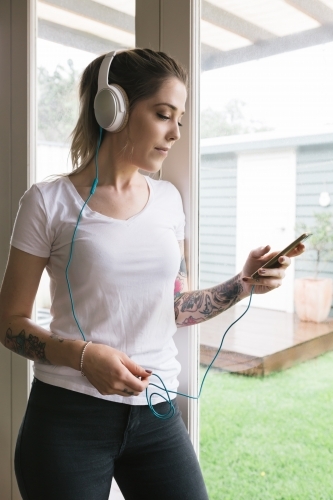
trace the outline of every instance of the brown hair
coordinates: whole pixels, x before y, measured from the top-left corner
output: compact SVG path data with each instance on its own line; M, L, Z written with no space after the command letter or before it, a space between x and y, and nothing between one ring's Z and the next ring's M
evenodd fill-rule
M157 52L150 49L135 49L117 54L112 63L110 68L108 82L120 85L126 92L129 102L129 113L137 102L151 97L158 91L165 80L172 78L178 78L187 88L188 80L186 71L179 63L163 52ZM71 156L74 173L79 168L84 169L94 156L99 136L99 127L94 114L94 99L96 95L98 86L98 74L104 55L93 60L83 72L79 87L80 111L77 123L72 133Z

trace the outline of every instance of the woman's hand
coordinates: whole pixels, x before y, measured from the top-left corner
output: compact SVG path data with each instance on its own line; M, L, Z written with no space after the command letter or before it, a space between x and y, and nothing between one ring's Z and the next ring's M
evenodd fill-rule
M102 395L111 395L116 394L122 396L136 396L146 389L149 383L149 377L152 373L144 369L131 360L126 354L111 347L101 344L96 344L92 343L87 346L84 355L82 370L89 381Z
M280 252L270 252L270 246L261 247L251 251L242 271L241 276L243 283L244 291L250 293L252 286L255 284L254 293L259 294L266 293L281 286L283 278L285 277L285 271L289 266L291 262L291 257L296 257L304 252L305 247L301 242L296 248L289 252L287 256L281 256L278 260L281 267L271 268L265 268L263 269L260 267ZM250 276L259 269L258 273L260 276L259 280L255 280Z

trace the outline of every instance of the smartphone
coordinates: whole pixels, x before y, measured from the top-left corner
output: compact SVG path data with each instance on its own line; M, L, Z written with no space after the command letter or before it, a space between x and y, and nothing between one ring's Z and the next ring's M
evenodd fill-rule
M296 247L297 247L297 245L305 240L313 234L311 233L304 233L295 240L275 256L259 268L269 268L280 267L281 264L278 261L279 257L280 257L287 254ZM259 275L257 271L251 275L251 278L256 279L257 279L262 276L260 275Z

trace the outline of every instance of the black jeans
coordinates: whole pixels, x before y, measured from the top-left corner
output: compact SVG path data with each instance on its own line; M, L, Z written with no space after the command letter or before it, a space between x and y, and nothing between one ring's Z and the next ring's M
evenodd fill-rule
M113 475L126 500L207 500L208 496L196 456L177 407L176 413L170 420L162 420L154 417L147 406L132 406L107 401L57 387L34 380L26 412L18 438L15 456L15 472L23 500L108 500ZM165 414L168 410L168 404L163 402L156 406L157 411Z

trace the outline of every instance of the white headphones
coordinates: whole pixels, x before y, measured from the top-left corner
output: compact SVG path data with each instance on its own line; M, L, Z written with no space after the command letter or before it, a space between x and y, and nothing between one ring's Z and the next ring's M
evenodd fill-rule
M117 53L125 51L125 50L114 51L106 54L100 66L98 78L98 90L94 102L94 110L96 119L99 125L104 129L110 132L120 132L126 125L128 118L129 103L127 95L123 88L115 84L108 85L108 80L109 70L112 62Z

